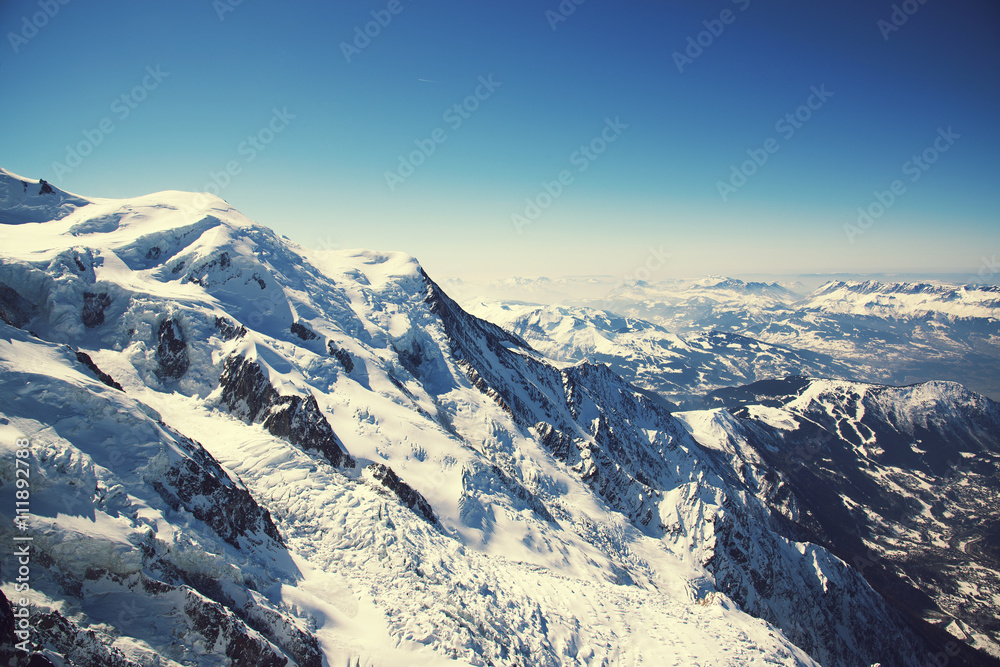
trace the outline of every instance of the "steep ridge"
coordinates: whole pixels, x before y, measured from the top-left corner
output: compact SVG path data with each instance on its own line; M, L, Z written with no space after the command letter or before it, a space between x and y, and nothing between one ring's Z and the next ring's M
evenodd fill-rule
M62 487L118 489L111 506L97 493L71 513L45 507L43 482L32 534L66 536L72 553L43 545L37 613L64 615L40 626L35 639L52 657L82 650L78 662L120 659L148 665L156 652L170 665L194 660L202 664L314 664L318 650L329 661L393 664L455 660L472 664L577 663L744 664L759 658L773 664L914 665L931 649L856 571L820 545L794 541L754 488L707 454L660 401L599 364L552 363L519 338L464 312L407 255L366 251L311 252L251 222L218 199L169 192L128 200L90 200L60 218L8 226L0 264L0 291L4 305L4 447L24 436L32 440L38 479L59 478ZM130 595L144 618L169 618L146 634L119 617L120 595ZM13 532L13 477L4 477L0 497L4 531ZM66 646L75 631L94 638L78 650ZM121 436L130 463L109 460ZM88 586L89 569L112 572ZM123 389L105 385L95 367Z
M812 545L792 545L768 529L769 518L737 488L730 490L716 472L696 456L697 445L684 437L672 415L601 365L582 364L560 370L558 378L549 367L533 368L534 358L521 353L525 345L519 338L467 315L432 283L429 299L448 330L454 354L467 362L480 390L494 398L522 424L534 424L545 445L614 507L622 511L646 531L674 545L675 553L696 552L718 587L744 609L781 627L795 642L825 663L850 663L859 652L869 661L907 655L906 646L915 639L881 601L868 597L866 584L834 557L814 551ZM844 615L844 600L866 598L871 607ZM843 627L852 638L848 650L829 627ZM872 627L896 627L890 638L873 632ZM810 622L804 623L801 599L809 599ZM578 438L581 423L591 425L590 438ZM880 644L877 650L867 653L871 644ZM513 378L504 369L517 369Z
M931 382L902 388L790 377L716 392L710 398L725 409L679 414L698 441L714 449L768 505L785 516L796 538L822 544L851 564L903 612L921 620L923 635L943 648L956 639L1000 658L995 592L1000 582L1000 529L995 512L1000 483L1000 405L951 382ZM958 652L972 664L995 664L963 648Z

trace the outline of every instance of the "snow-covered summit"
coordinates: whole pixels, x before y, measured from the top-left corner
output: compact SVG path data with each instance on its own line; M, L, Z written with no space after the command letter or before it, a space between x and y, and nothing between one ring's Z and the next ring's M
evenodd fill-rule
M12 225L61 219L79 208L90 204L92 200L68 193L43 180L25 178L0 168L0 224Z
M94 665L221 664L253 665L392 664L748 664L902 664L915 661L928 648L903 615L825 546L794 539L755 490L701 447L657 398L594 360L554 363L522 336L466 313L409 255L388 252L307 250L247 219L221 199L198 194L167 192L124 200L92 199L7 228L0 258L0 356L4 447L23 435L33 442L38 493L84 489L70 507L39 503L30 527L54 539L38 542L37 612L46 615L41 647ZM603 336L623 327L654 331L652 326L591 313L578 320ZM0 534L12 534L13 477L0 485ZM568 310L538 324L570 322ZM31 201L9 210L45 212Z

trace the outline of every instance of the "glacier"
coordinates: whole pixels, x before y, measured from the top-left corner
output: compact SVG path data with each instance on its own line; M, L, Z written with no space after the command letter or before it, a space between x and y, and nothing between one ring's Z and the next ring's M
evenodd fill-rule
M464 310L410 256L396 252L307 249L254 222L217 197L172 191L119 200L84 197L0 170L0 370L0 444L9 463L18 438L31 442L32 648L54 665L622 665L914 665L945 653L957 664L989 664L991 616L980 603L971 616L952 598L938 605L947 630L905 613L879 581L873 585L831 535L806 520L827 510L773 451L804 445L786 437L814 418L804 399L740 401L722 394L712 409L679 413L654 391L597 360L575 358ZM978 394L932 384L933 401L898 400L891 404L911 417L960 426L971 402L993 416L997 406ZM0 471L0 539L10 545L14 536L15 465ZM984 467L999 450L990 426L966 450ZM971 516L988 511L990 496L967 497ZM850 404L858 434L877 430ZM21 597L5 571L1 589L7 601ZM832 467L823 487L839 492L842 482ZM872 539L870 548L887 555L891 544ZM996 561L983 556L977 566L995 573Z

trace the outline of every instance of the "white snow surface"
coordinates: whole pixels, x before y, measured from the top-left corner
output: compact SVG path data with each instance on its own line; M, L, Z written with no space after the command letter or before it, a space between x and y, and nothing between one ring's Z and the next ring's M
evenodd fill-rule
M307 250L253 223L219 198L171 191L126 200L86 199L65 193L38 194L39 183L2 171L0 281L33 305L23 332L0 322L0 425L4 460L11 461L16 437L30 438L35 458L33 533L67 572L99 567L118 577L137 577L145 545L178 566L223 582L255 581L257 605L316 635L329 665L490 664L817 665L774 627L741 611L714 587L703 565L710 529L714 497L679 484L660 504L689 532L686 540L646 534L604 501L491 398L476 390L448 354L447 336L424 300L427 287L417 261L401 253ZM262 537L236 550L188 511L171 509L149 486L188 450L177 444L185 436L198 442L222 465L230 484L246 489L270 513L288 548L284 550ZM218 402L219 364L234 354L256 361L280 395L312 396L359 467L345 470L228 413ZM92 628L139 665L227 664L214 646L177 644L185 625L173 611L130 597L139 621L160 618L145 634L107 630L120 621L124 590L107 578L89 584L84 599L61 598L54 584L38 589L38 609L57 609L84 628ZM156 329L166 316L182 324L191 365L179 381L158 375ZM362 467L383 462L427 499L441 523L436 528L396 501ZM546 520L489 476L496 465L546 503L555 520ZM14 465L5 465L0 492L0 539L10 540ZM126 390L121 393L97 381L67 346L83 351ZM102 324L87 327L79 315L90 294L104 294ZM245 326L246 334L228 342L217 335L216 317ZM400 350L420 360L420 383L402 365ZM350 371L328 353L328 343L348 352L355 365ZM288 332L298 322L316 335L307 341Z

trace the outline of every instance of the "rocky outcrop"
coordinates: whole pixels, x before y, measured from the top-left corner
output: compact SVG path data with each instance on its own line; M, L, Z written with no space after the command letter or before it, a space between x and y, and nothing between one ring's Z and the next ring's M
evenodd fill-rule
M246 489L234 483L216 461L196 442L177 434L175 442L186 451L187 457L172 464L167 470L150 481L153 487L169 506L176 511L182 507L209 526L225 541L237 548L242 548L248 540L260 545L265 535L281 545L282 539L267 510L258 505Z
M15 290L5 284L0 283L0 318L6 323L17 328L21 328L25 326L30 319L32 310L31 304L26 300Z
M180 379L188 369L190 362L184 332L179 322L171 318L167 318L161 322L157 333L158 343L157 349L158 373L161 379Z
M107 293L100 293L84 292L83 297L83 305L81 314L81 318L84 324L88 328L95 328L103 324L105 320L105 310L111 305L112 301Z
M101 667L144 667L131 660L118 648L108 645L107 640L98 635L94 630L83 629L58 611L49 611L37 615L32 619L39 637L47 648L62 655L70 665Z
M290 331L299 338L304 341L312 340L317 338L317 334L306 325L297 321L290 326Z
M350 354L344 349L338 347L333 341L329 340L327 342L327 346L329 354L340 362L345 371L349 373L354 370L354 362Z
M334 466L355 467L355 462L349 455L320 409L314 396L280 395L274 388L258 364L239 355L227 357L220 377L221 401L232 412L248 423L261 423L273 435L284 438L306 450L316 451Z
M15 634L16 621L13 610L4 593L0 590L0 667L53 667L52 662L40 654L34 652L34 642L29 642L31 650L23 652L24 644L18 649L17 644L21 641Z
M108 386L116 389L120 391L124 391L121 385L110 376L99 368L89 355L80 351L75 351L76 359L84 365L103 383Z
M224 341L227 341L242 337L248 332L245 326L238 324L227 318L221 317L215 317L215 325L219 332L219 334Z
M370 475L384 487L396 495L403 504L420 515L432 525L438 525L438 520L431 506L422 495L399 478L391 468L380 463L373 463L365 469Z
M139 574L123 577L98 569L87 571L85 581L72 581L79 593L85 597L90 586L99 586L104 595L114 595L124 601L115 622L138 624L135 628L121 628L128 636L153 639L153 609L164 606L175 609L185 636L195 638L198 643L215 649L227 658L226 664L243 667L287 667L290 655L299 667L323 667L323 656L317 640L272 611L268 613L248 598L239 606L233 600L221 601L212 598L188 583L170 583ZM149 654L139 662L132 660L113 644L114 635L90 629L79 615L69 619L58 610L35 611L32 618L33 630L37 644L67 660L66 664L91 667L146 667L157 663L154 655ZM182 664L197 664L198 654L187 646L175 644L164 651L163 656ZM189 578L169 565L154 558L149 565L164 572L166 579ZM13 662L17 665L52 665L46 662ZM31 659L45 660L36 653Z

